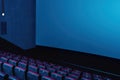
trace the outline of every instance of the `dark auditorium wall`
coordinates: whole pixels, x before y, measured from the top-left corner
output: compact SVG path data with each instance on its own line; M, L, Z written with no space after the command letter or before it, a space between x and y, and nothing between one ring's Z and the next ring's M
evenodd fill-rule
M35 0L5 0L5 17L2 17L0 14L0 22L2 21L6 21L7 23L7 34L4 35L0 35L0 37L1 37L7 40L20 47L24 49L26 49L33 48L35 45ZM1 0L0 2L0 12L1 10ZM0 13L1 15L1 11Z

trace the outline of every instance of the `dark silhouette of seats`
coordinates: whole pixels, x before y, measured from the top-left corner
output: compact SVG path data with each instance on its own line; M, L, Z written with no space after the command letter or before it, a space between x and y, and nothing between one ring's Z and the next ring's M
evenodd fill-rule
M68 76L67 77L66 76L64 80L77 80L73 78L72 78Z
M29 61L29 65L37 66L36 65L36 63L30 62Z
M56 70L53 68L47 68L47 70L51 72L55 72Z
M39 74L43 76L49 76L49 71L45 69L41 69L43 68L39 69Z
M78 79L80 75L70 74L69 73L69 77L76 79Z
M19 67L27 69L25 68L27 68L27 64L23 62L19 62L18 65Z
M14 54L7 52L0 52L0 80L114 80L110 78L104 75L104 76L96 74L89 72L85 71L87 72L82 71L82 69L78 70L77 70L73 68L68 67L59 65L60 64L52 64L54 63L38 60L36 60L30 57L27 57L22 55L22 56Z
M59 73L52 72L51 75L51 77L55 79L56 80L62 80L62 75L58 74Z
M44 65L40 64L37 66L40 68L44 68L45 70L46 67Z
M61 76L66 76L67 74L67 73L63 71L59 71L56 73L63 75Z
M29 65L28 68L29 71L32 71L37 73L38 71L38 67L31 65Z

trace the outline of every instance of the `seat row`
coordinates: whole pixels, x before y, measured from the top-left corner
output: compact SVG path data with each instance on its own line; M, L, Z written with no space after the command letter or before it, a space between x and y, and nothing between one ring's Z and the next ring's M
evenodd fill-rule
M80 71L74 70L73 72L72 69L63 67L64 66L59 66L54 64L45 62L46 61L42 62L39 60L29 59L25 57L22 57L22 58L19 56L17 56L13 58L13 54L12 57L9 53L9 55L7 54L6 53L4 57L4 55L0 57L1 64L0 68L2 73L3 72L6 73L11 76L11 75L16 77L20 79L21 80L25 79L26 80L33 80L33 78L31 77L34 77L34 80L38 80L42 78L47 78L48 80L48 78L52 79L53 77L53 79L62 80L63 78L66 79L64 78L68 79L66 78L70 79L74 79L75 78L71 78L74 77L77 79L78 79L80 75ZM69 74L67 73L72 73L68 75L71 75L72 77L70 77L66 76ZM22 76L20 75L21 73L22 75ZM29 76L30 75L31 75L33 76ZM30 77L32 78L29 78Z
M12 53L7 52L7 54L5 51L4 53L0 53L0 80L4 79L13 80L112 80L112 79L99 75L86 72L85 72L71 68L64 66L63 66L56 64L45 62L47 61L35 60L35 59L23 56L14 54Z

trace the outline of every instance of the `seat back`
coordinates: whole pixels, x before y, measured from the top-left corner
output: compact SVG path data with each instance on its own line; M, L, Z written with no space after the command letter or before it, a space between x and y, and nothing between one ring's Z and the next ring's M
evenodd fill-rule
M7 58L3 57L1 57L0 60L3 62L7 62L9 60Z
M38 67L31 65L29 65L28 68L29 71L32 71L37 73L38 71Z
M21 80L25 80L26 78L26 70L22 68L17 66L16 68L15 66L14 72L15 76L19 78Z
M49 76L49 71L44 69L39 69L39 74L43 76Z
M55 79L56 80L62 80L62 75L61 75L57 73L53 72L52 74L51 72L51 77Z
M13 75L13 65L12 65L8 63L3 63L3 70L6 74L11 75Z
M27 74L27 80L39 80L40 78L39 74L36 73L31 71L28 71Z
M15 66L17 65L17 61L15 60L10 59L8 62L9 63Z
M25 68L27 68L27 64L23 62L19 62L18 65L19 67L27 69Z

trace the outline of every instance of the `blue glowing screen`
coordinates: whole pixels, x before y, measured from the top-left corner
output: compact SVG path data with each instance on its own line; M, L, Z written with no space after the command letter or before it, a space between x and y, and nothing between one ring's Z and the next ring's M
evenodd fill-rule
M59 48L77 51L90 53L100 55L109 57L116 58L120 59L120 0L37 0L36 4L36 22L37 20L36 29L36 44L45 46Z

